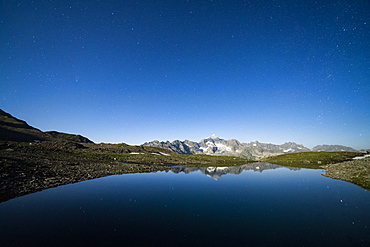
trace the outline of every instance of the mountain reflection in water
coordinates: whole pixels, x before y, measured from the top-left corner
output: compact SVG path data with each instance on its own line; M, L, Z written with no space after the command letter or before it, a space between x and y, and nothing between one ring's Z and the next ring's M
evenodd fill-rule
M255 163L251 163L244 165L240 166L218 167L189 167L177 166L171 167L171 171L175 173L180 173L182 172L187 174L188 173L199 171L204 174L216 180L220 179L222 175L229 174L233 174L237 175L242 173L243 171L250 170L257 172L262 172L265 170L270 170L274 169L285 168L291 170L300 170L300 168L289 167L279 166L281 165L272 164L265 162L253 162Z

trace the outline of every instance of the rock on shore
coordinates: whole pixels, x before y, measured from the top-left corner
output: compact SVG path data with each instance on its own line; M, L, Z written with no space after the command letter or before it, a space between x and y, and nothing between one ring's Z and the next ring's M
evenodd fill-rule
M346 161L341 163L333 164L322 166L326 170L326 174L323 175L331 178L338 179L350 182L368 190L370 190L370 157L362 159L355 159L350 161Z

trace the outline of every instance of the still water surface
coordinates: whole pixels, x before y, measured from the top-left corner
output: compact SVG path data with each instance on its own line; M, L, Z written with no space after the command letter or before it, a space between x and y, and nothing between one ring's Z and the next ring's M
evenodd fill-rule
M370 246L370 192L349 183L324 177L323 170L298 169L286 168L269 164L256 164L252 167L184 169L176 166L173 171L152 173L116 175L50 189L11 200L0 204L0 240L3 246Z

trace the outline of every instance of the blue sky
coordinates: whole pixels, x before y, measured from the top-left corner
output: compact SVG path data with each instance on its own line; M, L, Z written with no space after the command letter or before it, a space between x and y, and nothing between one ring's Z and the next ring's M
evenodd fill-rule
M84 135L96 142L139 144L153 140L187 139L197 141L213 134L225 139L237 139L243 142L258 141L278 144L293 141L311 147L321 144L337 144L370 149L370 2L365 0L351 1L297 1L289 0L241 1L190 1L183 0L171 1L6 1L1 1L0 30L0 67L0 108L42 130L53 130Z

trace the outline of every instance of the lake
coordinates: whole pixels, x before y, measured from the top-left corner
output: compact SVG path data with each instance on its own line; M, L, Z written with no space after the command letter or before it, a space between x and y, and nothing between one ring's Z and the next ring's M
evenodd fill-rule
M193 168L173 167L172 171L164 172L116 175L53 188L0 203L0 242L2 246L370 246L370 192L349 183L322 176L324 170L288 168L266 163L254 163L239 167L213 167Z

